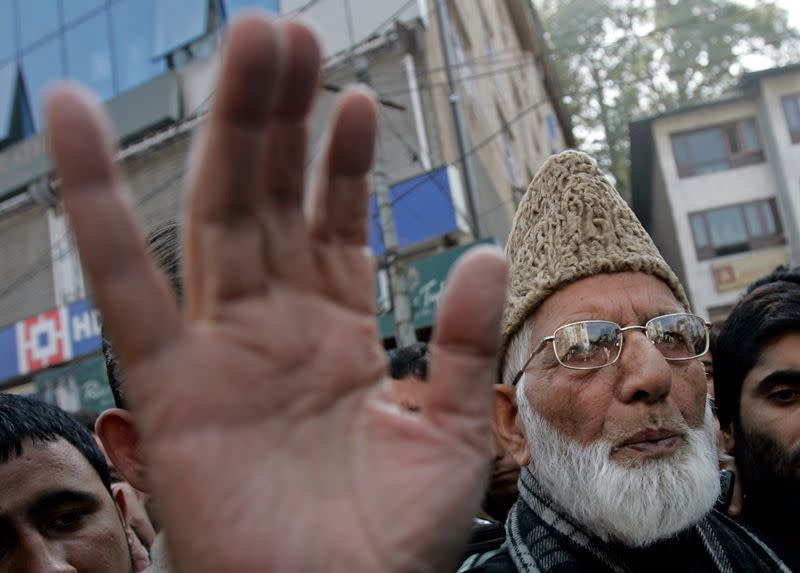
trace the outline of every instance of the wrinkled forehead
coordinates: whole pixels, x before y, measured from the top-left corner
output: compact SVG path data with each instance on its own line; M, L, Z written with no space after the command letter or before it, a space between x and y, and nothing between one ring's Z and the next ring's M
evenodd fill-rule
M686 311L671 289L663 280L643 272L625 272L600 274L578 280L559 289L544 300L528 319L532 323L534 332L543 336L548 336L557 328L566 324L582 320L608 320L624 326L634 324L643 324L649 319L659 315Z
M14 454L0 464L0 514L7 512L10 508L28 503L34 500L44 492L69 489L102 493L105 489L101 480L94 468L78 450L64 439L39 443L27 439L22 441L22 453L18 455Z

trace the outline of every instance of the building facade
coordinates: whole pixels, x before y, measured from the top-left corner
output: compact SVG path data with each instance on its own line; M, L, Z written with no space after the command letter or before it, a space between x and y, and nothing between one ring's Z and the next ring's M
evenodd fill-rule
M326 61L322 88L310 123L310 162L319 161L328 117L342 88L368 78L380 101L379 167L388 182L400 248L386 254L374 198L370 239L378 267L398 257L408 262L420 333L429 328L439 290L453 257L443 255L449 248L466 245L478 238L468 218L460 157L454 142L435 3L429 1L351 0L47 0L34 13L26 0L0 0L1 13L14 15L7 22L9 43L0 53L0 110L6 114L0 125L0 309L0 390L38 394L67 408L101 408L109 405L99 350L100 325L63 210L47 154L46 129L39 111L41 95L50 81L66 77L86 83L102 96L119 138L119 161L142 224L147 231L180 214L186 160L192 134L201 126L212 97L225 23L240 10L255 4L289 18L302 18L319 29ZM541 35L532 7L524 0L489 3L467 0L448 3L448 17L461 23L449 42L460 42L457 91L466 101L471 152L480 184L477 192L480 238L503 244L519 194L545 157L572 142L556 88L541 61ZM386 273L378 272L376 286L383 336L391 338L391 307ZM512 28L514 21L524 21L526 28Z
M800 258L800 65L745 74L735 92L719 100L690 106L632 122L630 128L634 209L653 237L670 265L676 270L685 285L696 312L716 321L723 320L747 285L782 264L798 264Z

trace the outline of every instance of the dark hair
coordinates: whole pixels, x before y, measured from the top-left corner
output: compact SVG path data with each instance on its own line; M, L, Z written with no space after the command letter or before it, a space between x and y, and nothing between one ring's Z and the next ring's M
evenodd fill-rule
M800 268L789 269L779 266L775 271L753 283L733 309L722 327L713 356L715 395L715 402L720 423L724 427L738 421L742 385L745 378L756 363L763 346L788 331L800 331Z
M389 351L390 373L391 377L395 379L402 379L412 375L421 380L427 380L428 370L429 351L427 343L419 342L408 346L395 349Z
M78 410L80 411L72 412L70 415L92 434L95 434L95 426L99 415L98 413L86 410Z
M149 234L147 239L149 252L167 279L168 284L178 303L182 302L183 294L183 286L180 268L180 226L176 220L168 220L157 227ZM102 351L105 362L107 375L116 406L120 408L126 408L124 385L119 362L111 340L104 329L102 335Z
M36 399L18 395L0 393L0 464L23 454L22 442L28 438L36 445L42 445L62 438L76 448L93 467L106 488L110 491L111 479L109 468L103 455L90 432L79 422L69 414L55 406Z

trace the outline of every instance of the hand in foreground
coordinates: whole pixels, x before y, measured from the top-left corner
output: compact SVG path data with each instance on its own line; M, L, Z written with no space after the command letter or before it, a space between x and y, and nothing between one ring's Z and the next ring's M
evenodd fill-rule
M47 114L51 143L66 205L97 301L119 352L130 399L175 570L188 572L339 571L442 571L455 564L482 495L491 447L489 421L501 309L505 288L505 263L497 253L477 252L458 265L441 300L433 349L430 398L419 416L392 407L384 391L386 364L374 317L372 265L367 253L368 178L376 131L376 108L369 94L351 89L338 103L308 219L303 214L306 120L319 82L320 53L312 34L298 23L275 24L251 15L230 28L216 98L191 162L184 239L185 308L179 310L147 252L114 167L110 136L98 105L80 89L62 86L48 99Z

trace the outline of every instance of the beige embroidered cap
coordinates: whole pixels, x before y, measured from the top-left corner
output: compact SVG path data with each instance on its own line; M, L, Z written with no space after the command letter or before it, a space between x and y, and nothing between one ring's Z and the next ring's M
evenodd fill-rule
M536 308L551 294L566 284L597 274L630 271L640 271L660 278L670 287L679 301L690 309L684 289L631 209L590 156L581 152L570 150L550 157L540 169L522 199L516 213L506 248L506 255L510 263L509 292L503 322L501 356L501 365L510 340Z

